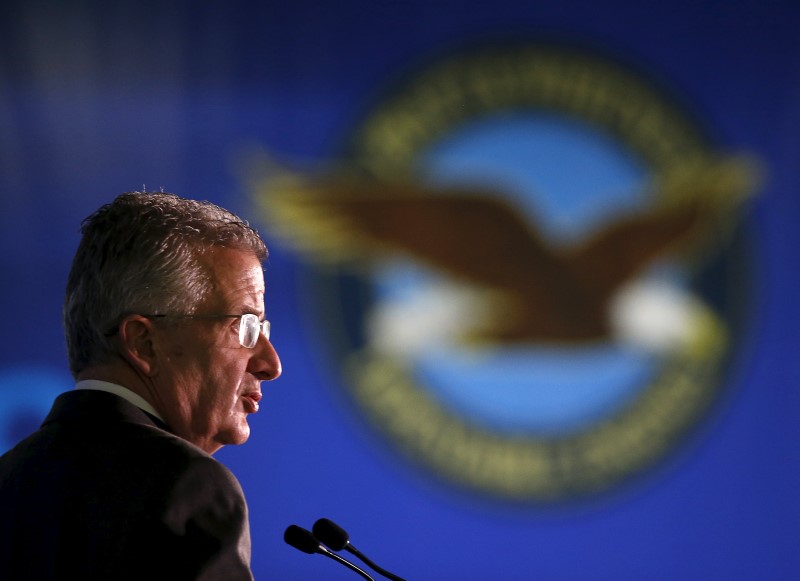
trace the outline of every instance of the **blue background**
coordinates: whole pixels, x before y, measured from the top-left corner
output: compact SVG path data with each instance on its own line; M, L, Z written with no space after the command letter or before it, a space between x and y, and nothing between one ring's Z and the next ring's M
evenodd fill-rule
M81 219L119 193L145 187L216 202L248 217L256 217L235 164L242 151L254 143L289 159L324 160L338 153L341 142L397 77L462 44L511 37L554 37L616 54L669 85L714 130L717 141L734 151L753 152L765 162L768 178L748 217L757 276L754 314L722 399L693 441L636 482L598 498L558 507L513 505L455 491L397 457L364 424L346 400L322 354L322 335L304 308L303 263L265 231L270 248L267 307L285 370L282 379L266 386L261 412L251 420L253 435L247 444L217 454L239 476L251 506L254 570L258 579L353 579L356 575L322 557L304 555L282 543L283 530L292 522L308 528L323 515L346 526L356 547L408 580L561 579L787 579L800 577L800 460L798 366L800 278L797 273L800 159L800 5L786 1L742 0L738 2L640 0L636 3L568 0L556 2L482 1L182 2L84 1L4 3L0 11L0 294L3 307L0 359L0 445L5 448L34 428L57 392L70 388L60 318L62 294Z

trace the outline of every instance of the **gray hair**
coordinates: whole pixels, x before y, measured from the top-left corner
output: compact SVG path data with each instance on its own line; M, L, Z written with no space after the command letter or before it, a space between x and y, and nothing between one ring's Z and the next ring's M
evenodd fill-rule
M202 254L213 247L226 247L253 253L262 262L267 256L267 249L259 234L244 220L212 203L185 199L170 193L130 192L118 196L112 203L104 205L82 222L82 237L70 270L63 309L63 320L71 373L76 376L90 364L110 361L117 353L114 336L122 319L129 314L182 313L191 315L211 289L211 282L199 259Z

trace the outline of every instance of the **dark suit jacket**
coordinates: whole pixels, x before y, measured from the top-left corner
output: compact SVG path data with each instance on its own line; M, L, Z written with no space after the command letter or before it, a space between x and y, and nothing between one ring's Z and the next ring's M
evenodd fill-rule
M114 394L91 390L76 390L60 395L40 429L0 458L0 580L78 579L83 580L161 579L226 580L253 579L250 567L250 540L247 507L241 487L231 472L205 452L169 432L161 422Z

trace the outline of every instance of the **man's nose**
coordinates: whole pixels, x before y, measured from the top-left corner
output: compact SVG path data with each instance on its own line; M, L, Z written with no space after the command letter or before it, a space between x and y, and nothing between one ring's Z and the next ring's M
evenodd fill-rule
M271 341L261 334L256 344L253 349L255 352L251 358L248 368L248 371L263 381L273 380L279 377L282 372L282 368L280 359Z

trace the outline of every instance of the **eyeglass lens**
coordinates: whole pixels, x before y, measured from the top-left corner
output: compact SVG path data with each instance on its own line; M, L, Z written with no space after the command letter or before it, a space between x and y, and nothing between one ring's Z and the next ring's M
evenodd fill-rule
M266 320L261 322L255 314L246 314L241 317L240 321L239 338L241 345L247 348L253 348L257 343L259 335L263 333L268 340L270 336L270 322Z

